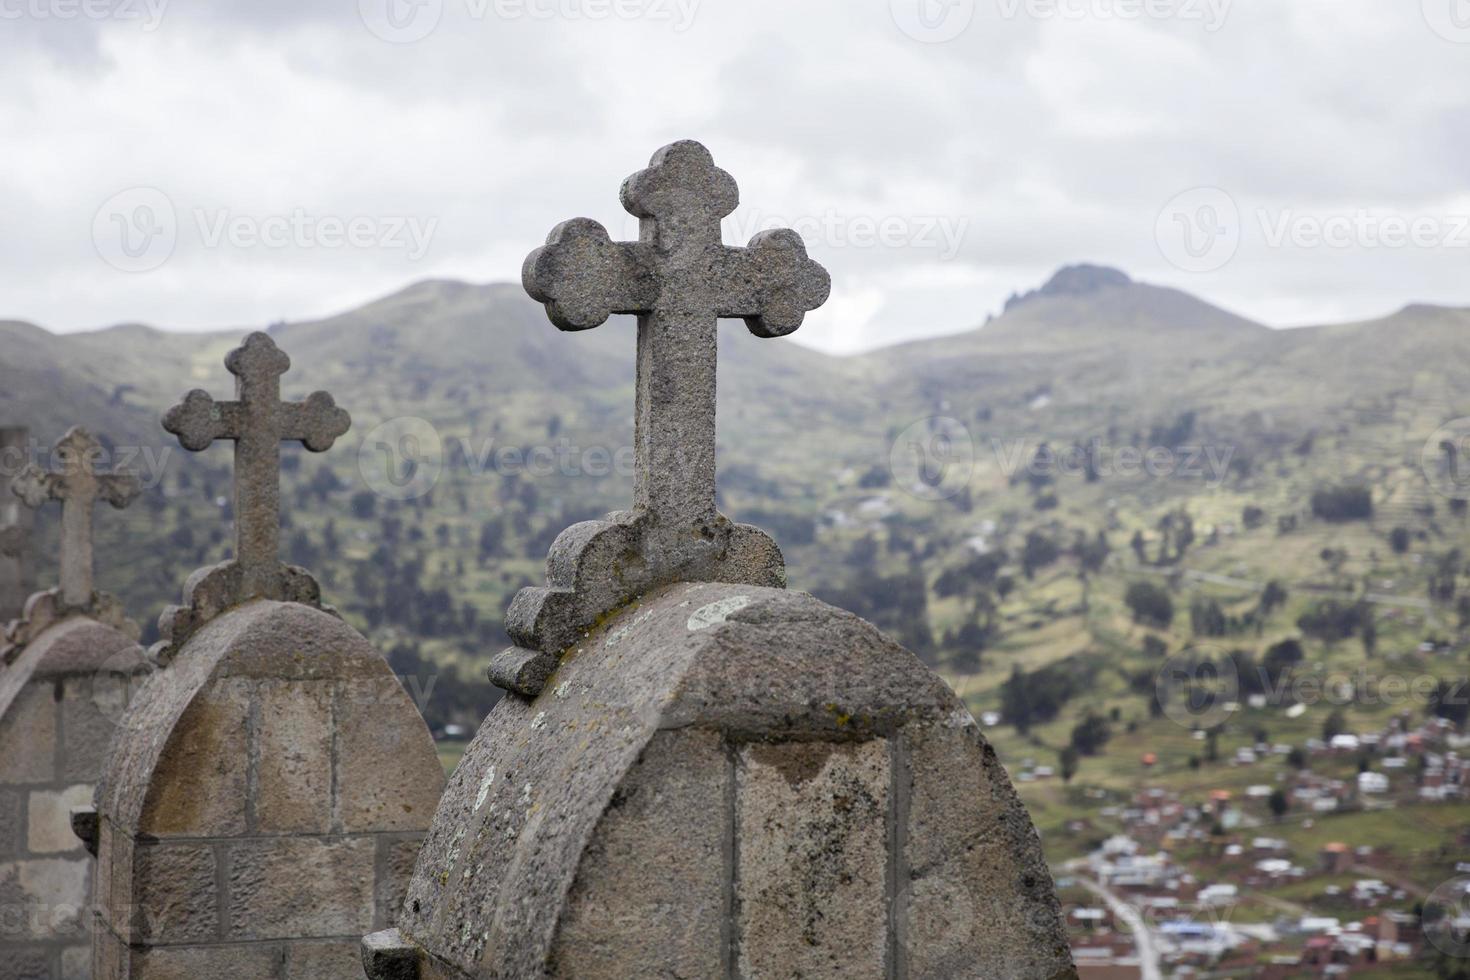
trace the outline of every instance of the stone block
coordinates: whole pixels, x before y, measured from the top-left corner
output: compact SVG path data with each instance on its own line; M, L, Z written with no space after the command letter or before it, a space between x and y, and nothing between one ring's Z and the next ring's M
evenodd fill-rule
M0 948L28 941L77 938L82 935L87 904L88 867L80 860L51 859L23 860L0 865L0 907L5 913L0 919Z
M284 838L277 840L246 840L231 845L228 869L229 906L227 928L230 941L248 940L359 937L373 930L376 841L372 838Z
M736 888L739 901L739 974L752 979L803 976L885 977L887 938L887 819L890 771L887 740L875 739L860 743L806 742L750 745L741 752L737 772L736 817L739 841Z
M603 816L568 901L554 953L560 977L632 977L650 974L656 962L659 974L681 977L725 976L722 951L728 944L726 927L726 840L730 814L731 765L719 733L691 730L656 736Z
M156 948L132 952L132 968L129 980L282 980L284 951L275 944L253 944L171 948Z
M444 777L423 718L385 664L378 662L360 678L348 680L339 689L337 703L337 827L348 833L392 832L422 830L427 826L444 788Z
M291 944L287 947L284 980L361 980L363 973L359 941L344 940L333 942Z
M23 854L25 846L26 792L21 790L0 787L0 861Z
M258 793L254 801L259 831L264 834L287 833L325 833L331 829L333 766L333 683L325 681L299 682L266 680L260 683Z
M163 944L211 942L217 938L219 925L219 900L216 882L217 858L214 846L205 843L164 843L135 846L131 893L133 897L132 938L134 942L142 941Z
M51 980L51 951L43 948L6 948L0 943L3 953L0 957L0 980Z
M0 784L24 784L49 783L54 779L57 729L57 714L53 683L28 683L21 690L0 722Z
M32 855L46 855L76 852L83 849L82 843L74 834L71 827L70 812L72 808L89 804L92 797L92 787L88 785L75 785L62 790L32 790L28 797L27 846Z
M400 910L403 906L422 842L422 835L415 835L409 838L380 838L378 844L380 855L377 888L377 912L375 928L389 929L396 921Z
M128 679L120 675L101 673L90 677L66 681L60 707L63 733L59 779L68 781L94 783L100 774L109 747L126 704Z
M68 947L62 950L60 955L61 975L60 980L92 980L91 967L91 947L87 945Z
M227 837L245 834L248 777L250 692L248 684L226 683L211 685L191 702L174 728L158 762L138 829L152 836Z

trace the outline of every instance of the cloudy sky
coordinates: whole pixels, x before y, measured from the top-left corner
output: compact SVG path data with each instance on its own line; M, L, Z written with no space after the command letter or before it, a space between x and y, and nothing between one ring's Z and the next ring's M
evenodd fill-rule
M1470 306L1470 0L398 0L0 0L0 212L4 217L0 313L65 332L131 321L172 329L238 327L331 314L429 277L514 281L522 258L558 220L584 214L629 237L635 228L617 203L618 184L664 142L697 137L741 183L743 206L726 226L732 244L775 224L796 226L835 276L834 300L798 336L823 350L850 351L970 327L1066 262L1104 262L1279 326L1382 316L1413 300Z

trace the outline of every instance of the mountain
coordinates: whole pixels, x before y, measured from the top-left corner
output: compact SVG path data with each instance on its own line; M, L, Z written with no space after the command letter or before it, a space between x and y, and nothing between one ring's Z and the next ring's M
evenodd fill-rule
M767 526L786 550L792 582L872 618L946 672L979 709L994 705L1012 669L1139 670L1138 636L1123 598L1137 579L1166 576L1183 611L1201 596L1184 572L1243 582L1289 579L1295 599L1233 642L1254 647L1290 631L1314 590L1376 589L1423 597L1440 555L1470 540L1458 513L1428 487L1420 461L1425 438L1446 420L1470 414L1462 380L1470 355L1470 311L1414 305L1378 321L1274 331L1180 291L1137 282L1116 269L1071 265L975 330L853 357L833 357L725 323L720 333L720 497L727 514ZM430 716L476 720L490 694L479 677L484 660L505 640L500 621L513 590L538 579L550 540L569 523L627 505L632 489L626 466L632 431L634 332L630 317L581 333L559 333L518 286L434 280L331 317L270 327L295 364L282 385L289 398L323 387L354 414L353 432L324 457L288 451L283 478L286 557L319 571L329 599L404 665L429 664L442 679ZM228 398L233 385L221 361L247 330L170 334L136 324L58 337L27 323L0 322L0 423L29 425L43 444L78 422L156 462L145 497L126 513L98 515L102 580L145 623L175 597L186 572L228 553L229 449L187 454L157 426L158 416L192 386ZM431 422L448 449L418 464L446 466L430 494L403 500L370 492L382 452L363 443L381 421L407 417ZM1344 526L1316 514L1313 497L1347 482L1369 487L1376 508L1372 518ZM1243 623L1256 597L1248 591L1211 597ZM1159 472L1120 464L1149 451L1170 465ZM1139 706L1138 694L1098 682L1116 706ZM1182 613L1165 640L1172 648L1191 639ZM42 553L55 540L54 514L40 523ZM1398 527L1415 543L1402 555L1389 542ZM1101 566L1091 543L1106 538ZM1047 463L1068 454L1083 466Z

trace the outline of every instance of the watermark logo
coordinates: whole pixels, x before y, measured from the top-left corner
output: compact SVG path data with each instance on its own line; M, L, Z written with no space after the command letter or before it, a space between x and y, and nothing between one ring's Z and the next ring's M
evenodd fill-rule
M137 23L145 33L157 30L165 15L170 0L0 0L0 21L16 21L26 19L40 21L77 21Z
M438 482L443 469L444 447L437 429L430 422L418 417L399 417L382 423L369 432L359 446L358 469L369 489L385 499L405 501L422 497L430 492Z
M1432 893L1423 906L1422 920L1424 935L1434 947L1447 956L1458 958L1470 958L1470 877L1459 877L1443 883Z
M92 235L97 252L107 264L126 273L152 272L170 260L182 235L190 235L200 248L219 249L374 250L403 252L409 261L419 261L427 254L438 227L438 219L409 215L355 215L347 217L326 213L316 214L300 207L281 214L254 215L238 213L229 208L193 208L181 215L165 192L153 187L137 187L118 193L103 204L94 217Z
M1463 417L1445 423L1426 440L1421 455L1422 469L1431 487L1441 495L1454 500L1470 500L1470 417Z
M891 11L894 22L904 34L921 43L939 44L955 40L967 31L974 19L976 11L976 0L890 0Z
M1243 233L1239 208L1228 193L1217 187L1203 187L1189 190L1177 195L1166 204L1156 220L1155 237L1163 257L1177 268L1187 272L1202 273L1216 271L1228 264L1238 251Z
M1434 32L1447 40L1457 43L1470 43L1470 0L1422 0L1422 10L1426 21Z
M1008 20L1023 16L1038 20L1083 21L1125 21L1152 20L1199 21L1209 33L1217 32L1224 26L1234 0L999 0L1000 14Z
M103 203L94 216L92 238L99 256L110 266L126 273L143 273L159 268L171 257L177 244L178 232L177 216L171 200L161 190L151 187L135 187L120 192Z
M363 23L372 34L382 40L394 44L411 44L428 37L439 25L443 12L443 0L359 0L359 14Z
M1155 677L1155 695L1164 716L1184 728L1206 730L1213 728L1229 719L1239 706L1240 680L1233 659L1218 651L1196 646L1185 649L1167 658Z
M953 497L968 486L975 466L975 450L969 431L960 420L947 417L933 417L915 423L904 430L891 446L889 458L890 470L897 486L921 500L937 501Z

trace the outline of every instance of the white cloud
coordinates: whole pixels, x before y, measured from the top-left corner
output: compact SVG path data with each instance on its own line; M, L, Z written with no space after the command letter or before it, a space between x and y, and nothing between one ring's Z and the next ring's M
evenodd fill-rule
M0 41L0 126L7 135L0 201L8 232L0 243L0 313L67 330L137 320L174 328L230 327L330 313L429 276L514 281L521 257L559 220L584 213L626 233L617 184L661 144L684 136L703 139L742 183L741 231L777 216L799 224L839 290L798 339L837 352L970 327L1059 264L1081 260L1115 264L1139 277L1188 289L1244 314L1282 324L1374 316L1413 300L1470 304L1464 248L1270 247L1259 214L1327 217L1352 209L1451 219L1466 210L1470 48L1436 35L1417 4L1374 0L1235 0L1218 31L1186 18L1030 17L1006 0L981 1L975 23L948 45L919 44L897 29L886 0L625 0L647 16L592 18L584 0L535 0L537 10L574 10L575 16L500 16L493 0L445 0L437 29L416 44L385 44L364 26L354 1L197 0L169 4L156 31L128 21L7 20ZM1183 273L1166 262L1153 235L1160 208L1183 190L1221 186L1240 205L1245 231L1235 260L1210 274ZM121 273L98 257L92 222L101 203L132 186L163 190L177 210L175 251L153 272ZM375 220L374 247L328 247L318 235L290 234L282 247L208 241L199 219L224 214L258 230L284 220ZM424 256L382 244L394 218L434 224ZM1068 0L1067 10L1111 7Z

